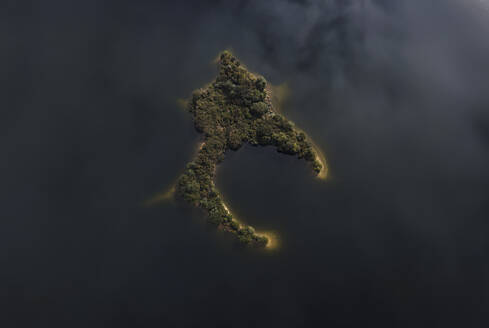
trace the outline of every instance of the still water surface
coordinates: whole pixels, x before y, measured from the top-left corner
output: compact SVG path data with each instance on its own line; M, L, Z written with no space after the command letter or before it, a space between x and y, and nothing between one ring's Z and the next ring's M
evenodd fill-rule
M461 145L448 120L434 120L428 108L439 104L403 93L409 86L393 79L385 85L380 74L366 74L367 68L350 65L358 84L349 87L329 68L329 56L345 44L332 42L329 50L296 65L292 52L276 51L298 36L292 31L257 30L243 23L261 15L250 8L238 20L228 11L181 5L168 9L150 1L145 5L87 3L74 8L58 3L49 10L19 15L20 45L15 47L16 71L10 73L8 106L16 110L3 120L5 135L1 145L5 155L1 186L2 206L0 237L1 322L3 327L448 327L486 327L489 297L487 174L474 174L488 162L482 150L473 158L466 143ZM211 62L217 53L230 45L251 70L262 73L274 84L288 82L292 92L283 113L306 131L324 151L330 171L327 181L316 180L305 163L267 148L245 147L229 154L218 170L217 184L236 217L263 231L273 231L278 237L279 247L272 251L242 249L231 237L206 224L201 212L175 200L151 207L142 206L145 200L171 186L192 155L199 138L188 115L178 108L177 101L214 78L216 72ZM431 135L446 128L451 133ZM290 27L303 23L289 20ZM387 99L375 97L385 91ZM28 25L41 20L41 27ZM93 19L93 10L101 14ZM255 26L264 26L258 18Z

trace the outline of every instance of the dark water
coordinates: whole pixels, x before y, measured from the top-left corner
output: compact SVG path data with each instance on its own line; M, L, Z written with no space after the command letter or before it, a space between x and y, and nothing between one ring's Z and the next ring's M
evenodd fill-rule
M0 157L0 326L9 327L487 327L489 323L489 132L488 45L481 31L489 31L485 18L467 6L451 0L443 4L369 1L365 12L353 1L188 2L176 4L155 1L7 2L7 10L2 13L2 77ZM147 198L171 185L193 153L198 139L189 117L175 103L212 79L216 72L211 62L218 52L230 46L251 70L264 74L273 84L288 83L292 93L284 113L307 131L324 150L331 172L326 183L313 178L305 163L267 148L246 147L230 154L219 168L217 183L235 215L260 230L272 230L279 236L280 248L272 253L238 248L230 237L206 225L201 212L176 201L149 208L141 205Z

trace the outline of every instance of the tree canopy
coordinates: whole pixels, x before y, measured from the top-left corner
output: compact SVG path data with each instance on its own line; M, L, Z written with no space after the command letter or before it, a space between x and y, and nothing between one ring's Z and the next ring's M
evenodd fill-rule
M299 130L289 121L273 109L271 101L271 91L265 79L250 72L227 50L219 55L219 72L217 78L207 87L194 91L188 105L188 110L193 116L195 127L204 137L204 143L194 159L186 167L177 184L177 192L183 199L205 210L211 223L236 235L240 242L261 247L267 244L267 238L256 233L252 227L238 223L226 208L214 183L216 165L222 161L229 150L237 150L245 143L257 146L274 146L279 152L296 156L310 162L314 172L318 174L322 168L317 155L304 133Z

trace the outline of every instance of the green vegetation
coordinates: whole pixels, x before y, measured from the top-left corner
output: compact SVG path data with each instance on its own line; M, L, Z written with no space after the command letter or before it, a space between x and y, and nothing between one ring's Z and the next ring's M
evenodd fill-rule
M194 160L187 165L177 184L177 193L187 201L206 210L209 221L219 227L236 235L242 243L261 247L267 245L267 237L259 236L252 227L239 224L225 206L214 184L216 165L223 160L227 151L239 149L244 142L257 146L275 146L279 152L297 156L311 163L312 168L317 175L323 169L317 155L304 133L295 128L294 124L273 110L271 99L271 90L267 85L266 80L247 71L230 52L224 51L219 58L219 73L215 81L205 88L194 91L188 105L188 110L193 116L196 130L204 134L204 142Z

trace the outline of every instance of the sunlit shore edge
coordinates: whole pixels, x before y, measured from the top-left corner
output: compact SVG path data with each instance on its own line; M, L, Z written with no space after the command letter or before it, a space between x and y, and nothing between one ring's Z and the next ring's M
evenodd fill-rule
M290 89L286 83L283 83L279 85L272 85L270 84L267 88L267 92L270 98L272 105L272 110L279 114L285 116L283 112L282 108L287 99L290 95ZM303 130L295 126L297 130L305 134L313 149L316 155L316 160L322 165L321 171L317 174L317 178L324 180L328 177L328 168L324 153L321 149L307 133Z
M265 247L265 249L270 250L275 250L279 248L279 241L277 233L276 233L272 231L269 231L265 232L256 232L256 235L267 238L267 243Z
M326 160L324 154L320 148L315 143L312 138L311 138L306 134L307 137L312 146L313 149L317 156L316 159L321 165L322 166L321 171L317 174L317 178L324 180L327 178L328 174L328 168Z
M274 250L278 249L279 244L278 240L278 236L276 232L270 231L262 232L256 231L255 234L260 237L264 237L267 238L267 244L265 245L265 249L270 250ZM233 216L233 220L237 222L240 226L245 226L245 224L241 223L235 216L224 202L222 202L222 204L224 208L227 212Z
M149 206L153 206L163 202L169 201L169 200L173 199L176 191L176 183L174 183L167 191L160 193L158 193L149 199L144 202L144 206L149 207ZM202 149L206 142L202 141L198 143L196 147L195 152L196 153Z
M175 185L172 185L166 192L160 193L157 194L144 202L144 206L148 207L173 199L176 189Z

